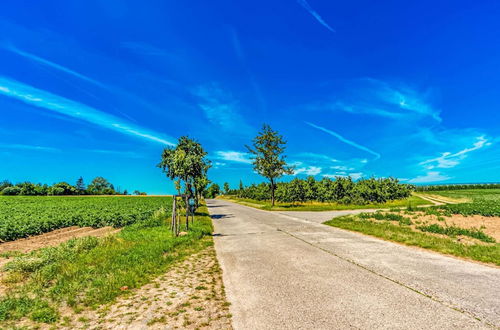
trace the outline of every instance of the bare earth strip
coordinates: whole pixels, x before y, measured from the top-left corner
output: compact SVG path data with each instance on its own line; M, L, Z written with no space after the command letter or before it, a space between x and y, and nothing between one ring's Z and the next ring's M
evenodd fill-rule
M271 213L220 200L211 200L207 202L217 233L215 244L223 272L223 277L235 329L330 329L334 328L423 329L484 328L500 327L500 269L457 259L438 254L400 245L321 224L323 218L336 216L332 211L322 216L315 212L315 218L309 219L313 212L301 212L301 218L290 212Z
M151 283L131 292L127 295L120 298L112 305L104 306L96 311L85 311L79 314L74 314L69 308L63 315L63 322L56 327L72 329L173 329L177 328L190 329L231 329L231 318L223 287L220 269L213 245L174 266L166 273L156 279Z

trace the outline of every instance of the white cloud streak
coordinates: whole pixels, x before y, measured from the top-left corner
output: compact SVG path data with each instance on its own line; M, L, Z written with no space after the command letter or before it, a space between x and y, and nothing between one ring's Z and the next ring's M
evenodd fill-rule
M311 166L307 166L309 167L304 167L298 168L294 170L294 175L297 175L302 174L314 176L320 174L322 170L322 168L321 167Z
M430 170L434 168L452 168L460 164L460 161L467 157L468 153L482 148L491 144L484 136L476 137L476 141L472 147L464 149L455 153L447 152L442 153L439 157L427 160L419 163L419 165L423 165L426 169Z
M445 181L450 179L451 177L444 175L437 171L430 171L425 174L426 175L418 176L408 181L410 183L427 183Z
M250 159L250 155L247 153L235 151L216 151L215 153L218 159L220 159L228 161L240 163L251 164L252 160Z
M102 88L106 88L106 86L98 81L95 80L89 77L63 66L35 55L31 53L23 51L11 45L6 45L8 46L4 46L4 49L8 50L18 55L38 63L58 70L78 78L85 81L89 82Z
M37 151L54 152L58 152L61 150L56 148L51 147L39 146L35 145L15 144L0 144L0 149L13 149L22 150Z
M341 136L341 135L335 132L320 126L308 122L305 123L312 127L322 131L335 137L342 142L343 142L358 149L366 152L371 154L375 156L375 159L379 159L381 156L380 154L364 146L358 144Z
M317 21L331 32L334 33L336 32L329 24L325 22L323 18L319 15L319 13L314 10L309 4L306 0L297 0L297 3L300 5L314 17Z
M167 145L175 146L175 143L171 142L171 138L162 137L160 134L127 122L119 118L102 111L93 108L80 103L16 81L0 76L0 94L16 99L30 105L80 120L121 133L145 139Z

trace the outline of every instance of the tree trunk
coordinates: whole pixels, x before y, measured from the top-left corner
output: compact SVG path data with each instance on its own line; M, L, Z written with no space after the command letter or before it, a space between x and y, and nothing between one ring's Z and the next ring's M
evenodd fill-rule
M274 207L275 203L274 190L275 186L274 188L274 181L275 180L271 179L271 195L272 207Z
M185 198L186 212L186 231L190 230L189 229L189 215L190 207L188 203L189 202L188 197L188 195L187 194Z

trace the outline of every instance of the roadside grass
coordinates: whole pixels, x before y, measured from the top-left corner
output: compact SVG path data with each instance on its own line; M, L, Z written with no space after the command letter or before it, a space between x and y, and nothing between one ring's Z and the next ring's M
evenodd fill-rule
M358 216L346 216L334 218L324 224L373 236L387 240L432 250L438 252L488 263L493 263L500 267L500 243L490 244L463 244L447 237L440 237L421 232L415 231L409 226L398 224L394 224L388 221L381 222L377 222Z
M41 249L17 257L5 266L3 282L9 287L8 294L0 299L0 321L16 321L26 317L36 322L53 323L60 319L59 309L64 306L69 306L77 313L87 308L96 308L104 304L113 302L119 295L127 294L129 290L140 287L164 272L174 264L214 243L211 237L212 225L206 206L201 206L196 214L196 219L186 236L173 237L165 223L169 213L164 211L147 220L136 223L126 227L118 234L102 238L88 237L71 240L58 246Z
M259 209L271 211L318 211L341 210L366 209L385 208L389 209L392 208L412 208L421 205L430 205L430 202L423 199L415 195L413 195L406 199L392 201L385 203L361 204L363 205L353 204L327 203L321 202L288 203L281 203L277 202L273 208L271 205L271 201L266 200L262 201L250 199L239 198L235 196L230 196L224 195L219 197L219 198Z

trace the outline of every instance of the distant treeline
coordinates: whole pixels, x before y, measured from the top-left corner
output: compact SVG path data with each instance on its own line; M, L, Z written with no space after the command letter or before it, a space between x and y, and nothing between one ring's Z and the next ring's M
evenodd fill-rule
M452 190L475 189L500 189L500 183L496 183L492 184L460 184L438 185L432 185L420 186L416 186L416 191L435 191Z
M24 182L14 184L7 180L0 182L0 195L13 196L17 195L28 196L61 195L127 195L129 194L127 190L116 189L108 180L102 177L95 177L88 186L86 186L82 177L80 177L74 185L72 185L66 182L61 182L50 185L38 183ZM140 195L146 195L146 193L136 190L133 194Z
M353 204L384 203L388 201L406 198L410 196L415 186L407 184L401 184L396 178L383 178L377 179L373 178L354 181L349 177L337 177L336 179L324 178L319 181L311 176L306 179L302 179L296 178L289 182L281 182L276 184L276 201L288 203L313 201L326 202L336 202L344 204ZM270 200L270 187L268 183L255 184L245 187L240 183L239 189L224 189L224 193L231 195L235 195L241 198L246 198L258 200ZM224 188L230 188L225 183Z

